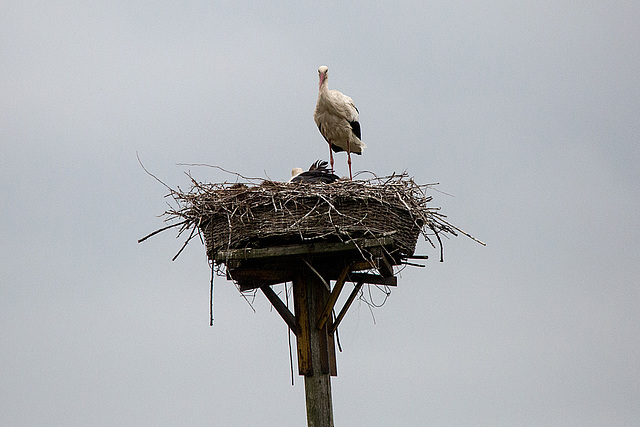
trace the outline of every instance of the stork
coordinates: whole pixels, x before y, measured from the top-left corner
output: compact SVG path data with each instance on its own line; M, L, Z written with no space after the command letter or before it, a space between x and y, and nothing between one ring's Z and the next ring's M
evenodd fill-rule
M366 146L361 140L361 131L359 121L359 112L351 98L336 90L329 90L327 82L328 78L328 67L320 66L318 70L319 76L319 93L314 115L314 120L320 132L328 143L330 148L330 163L332 172L334 165L333 152L347 151L350 180L352 179L351 158L351 153L360 155Z
M301 168L294 168L292 171L292 178L290 178L288 182L293 182L318 183L320 182L329 184L336 181L340 178L331 172L326 161L322 160L318 160L312 164L308 171L304 172Z

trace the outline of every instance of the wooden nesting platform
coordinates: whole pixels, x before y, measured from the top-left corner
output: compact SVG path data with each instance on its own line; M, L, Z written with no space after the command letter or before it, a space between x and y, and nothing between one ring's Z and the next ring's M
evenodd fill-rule
M397 286L394 268L412 258L420 234L433 245L429 236L435 236L440 244L440 233L456 235L454 229L436 207L430 206L431 196L426 195L428 185L419 185L405 174L386 176L364 180L339 180L330 184L320 183L286 183L263 180L259 183L201 183L193 180L191 189L187 192L172 190L171 194L179 207L166 212L170 219L181 218L179 234L187 230L192 230L185 246L197 233L205 243L207 256L216 266L223 266L229 280L233 280L241 291L261 289L293 330L300 330L299 325L270 287L281 283L292 282L301 295L303 286L294 284L314 282L328 294L317 296L321 301L331 293L322 315L322 324L326 321L345 282L357 284L349 300L353 300L363 284ZM340 316L329 329L335 331Z
M179 227L178 235L190 230L189 236L175 259L193 237L199 236L205 244L207 257L218 267L223 267L229 279L235 281L241 291L267 288L276 284L295 281L301 273L311 271L330 292L330 281L376 284L396 286L393 267L402 264L409 258L425 258L413 256L419 235L435 247L431 237L436 237L442 261L441 233L455 235L459 229L448 223L438 207L430 206L432 198L425 193L432 184L419 185L405 173L356 181L341 180L331 183L288 183L265 180L245 183L202 183L192 179L192 186L188 192L172 189L170 195L178 206L165 212L168 221L181 220L146 236L141 241L168 228Z
M327 283L331 280L337 280L345 273L347 281L396 286L397 281L393 273L393 266L401 264L404 258L394 239L387 237L376 239L358 239L345 243L332 243L320 242L252 249L250 248L226 250L220 250L215 254L214 261L219 264L225 263L228 277L236 281L241 291L244 291L291 281L300 274L302 269L310 269ZM373 270L377 273L357 273L364 270Z
M234 280L242 291L259 288L297 337L299 373L306 376L317 374L337 375L334 333L364 284L396 286L397 281L392 268L406 259L394 239L387 237L375 239L359 239L344 243L317 242L255 249L248 248L216 251L214 262L226 265L228 279ZM293 289L295 316L270 286L291 281ZM337 301L346 282L352 282L356 284L338 314L334 316ZM335 281L333 288L330 281Z

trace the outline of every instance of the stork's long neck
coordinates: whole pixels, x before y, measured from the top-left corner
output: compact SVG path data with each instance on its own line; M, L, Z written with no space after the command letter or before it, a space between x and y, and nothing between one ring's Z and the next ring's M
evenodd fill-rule
M327 80L329 79L325 76L321 76L320 78L319 85L319 93L324 94L326 94L328 91L328 85Z

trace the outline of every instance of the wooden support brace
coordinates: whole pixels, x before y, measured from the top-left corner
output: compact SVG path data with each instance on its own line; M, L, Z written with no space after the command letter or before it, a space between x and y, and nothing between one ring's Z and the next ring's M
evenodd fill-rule
M335 332L339 324L345 315L350 306L360 290L363 285L363 282L358 282L354 288L337 317L329 329L329 333L332 334Z
M267 298L271 303L276 310L281 316L291 330L297 335L298 334L295 316L293 315L287 307L272 289L269 285L264 285L260 287L260 288Z
M335 285L328 299L320 317L318 323L318 329L322 329L326 323L329 318L349 273L351 272L352 264L345 267L338 277Z
M325 330L327 331L328 341L329 362L330 368L330 376L337 376L337 370L336 349L334 337L334 334L329 331L328 325L326 325Z

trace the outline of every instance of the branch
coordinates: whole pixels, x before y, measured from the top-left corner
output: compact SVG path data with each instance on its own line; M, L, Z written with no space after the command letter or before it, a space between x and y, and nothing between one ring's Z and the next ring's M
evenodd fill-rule
M168 189L172 192L173 192L173 189L167 185L154 175L147 170L141 161L137 151L136 152L136 156L139 163L145 172L152 177L157 181Z
M167 226L153 232L142 238L138 240L138 243L141 243L151 237L161 232L171 228L179 226L187 222L187 220L181 222Z

